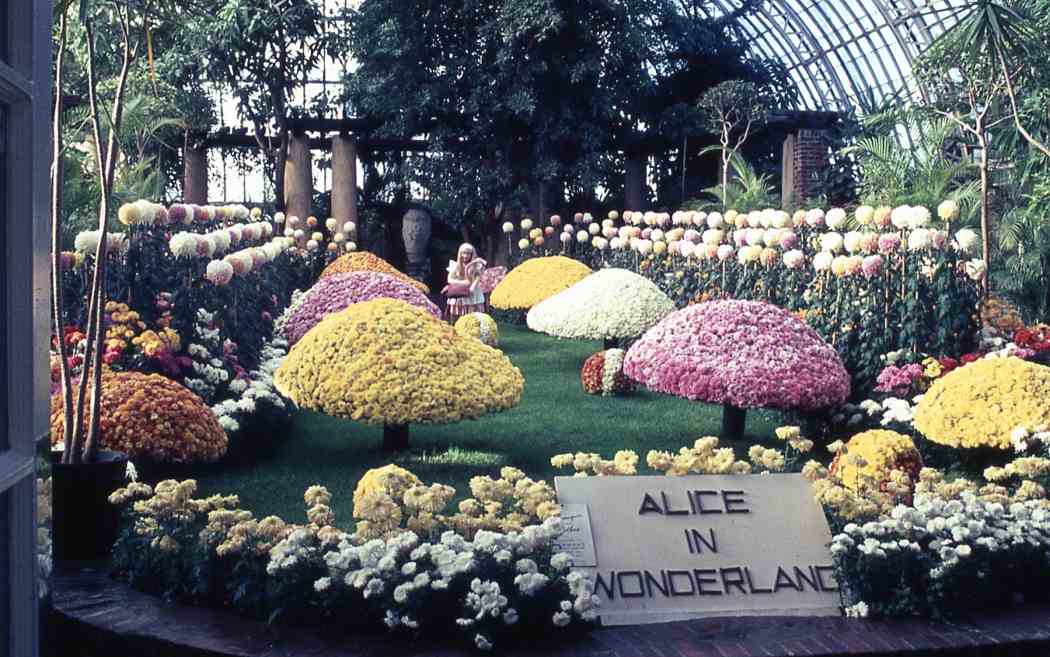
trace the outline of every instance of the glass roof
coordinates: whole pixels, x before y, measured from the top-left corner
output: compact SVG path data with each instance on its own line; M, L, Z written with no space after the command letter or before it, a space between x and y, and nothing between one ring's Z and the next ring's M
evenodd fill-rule
M759 56L780 60L787 68L799 89L802 108L816 110L847 110L854 107L861 112L888 98L918 96L922 94L910 75L913 61L938 36L957 22L969 4L969 0L767 0L739 21L741 36ZM743 0L679 0L684 6L697 7L712 17L740 9Z

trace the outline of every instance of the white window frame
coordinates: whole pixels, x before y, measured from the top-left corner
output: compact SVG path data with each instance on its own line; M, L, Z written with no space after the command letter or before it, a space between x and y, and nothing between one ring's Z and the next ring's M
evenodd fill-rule
M49 385L48 350L49 334L49 263L48 259L50 130L52 85L51 66L52 0L7 0L6 26L7 60L0 64L0 104L7 113L3 128L4 157L0 170L5 187L0 215L0 235L3 260L0 264L0 283L3 287L3 305L0 310L4 323L2 386L0 421L7 441L0 441L0 491L7 503L0 508L0 540L5 542L6 563L0 563L0 595L6 598L0 608L5 612L0 621L0 655L33 657L38 654L38 620L34 468L37 440L45 438L48 430Z

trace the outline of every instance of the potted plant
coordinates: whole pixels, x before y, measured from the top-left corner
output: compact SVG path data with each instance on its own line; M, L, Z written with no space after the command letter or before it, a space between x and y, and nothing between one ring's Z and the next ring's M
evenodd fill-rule
M132 58L130 9L117 4L122 35L123 57L108 121L109 133L103 150L101 113L97 91L94 44L95 35L90 12L82 10L86 37L89 116L93 135L100 192L98 239L89 290L89 301L86 319L86 345L78 386L72 384L66 342L62 334L61 234L63 65L66 46L66 11L61 11L56 66L56 89L53 121L53 149L51 222L53 298L52 308L58 347L63 424L60 450L52 453L53 552L56 563L105 559L117 535L119 511L107 502L110 492L121 484L127 468L127 455L103 450L99 447L101 395L102 355L104 344L103 309L106 302L105 284L110 197L118 154L120 129L128 71Z

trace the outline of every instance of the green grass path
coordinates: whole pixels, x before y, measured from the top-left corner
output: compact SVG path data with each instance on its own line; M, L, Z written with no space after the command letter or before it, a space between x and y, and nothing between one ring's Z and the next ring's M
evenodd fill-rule
M395 456L380 450L381 428L304 411L295 416L291 430L272 455L249 464L230 465L198 475L199 493L239 494L243 506L260 517L274 513L292 522L304 522L303 492L311 483L325 485L333 494L333 507L340 525L352 524L352 494L358 480L366 470L394 461L414 472L427 483L440 482L455 486L460 497L469 495L468 480L479 474L496 475L502 465L514 465L533 477L549 479L558 473L548 463L552 455L565 452L597 452L610 459L619 448L637 451L644 471L645 454L651 449L675 451L704 435L718 435L722 408L639 390L632 397L620 398L587 395L580 384L579 372L585 359L603 347L600 342L562 341L528 331L523 327L501 325L501 347L525 375L525 392L519 407L473 421L443 426L412 425L409 452ZM748 438L730 444L742 458L751 442L768 442L779 416L773 413L751 412L748 419Z

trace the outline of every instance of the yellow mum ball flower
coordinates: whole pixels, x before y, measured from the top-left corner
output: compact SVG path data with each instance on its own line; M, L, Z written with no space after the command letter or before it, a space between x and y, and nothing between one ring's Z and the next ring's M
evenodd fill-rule
M832 462L829 471L830 476L838 480L847 488L856 492L874 489L886 492L894 471L906 472L913 482L918 479L923 466L921 456L911 438L897 432L885 430L872 430L855 435L846 444L847 451L838 455Z
M335 260L324 269L320 277L323 278L337 274L360 271L378 272L394 276L414 286L425 294L429 294L430 290L425 284L410 277L397 269L381 258L365 251L355 252L344 255ZM353 251L347 243L347 251Z
M485 313L475 312L463 316L456 321L454 328L457 333L463 336L477 339L491 347L498 347L499 338L498 327L494 319Z
M386 426L385 445L392 450L407 447L407 424L450 424L516 406L520 402L525 378L503 353L476 340L459 335L453 328L427 312L399 300L381 298L352 305L346 310L327 316L296 343L274 376L275 387L299 406L333 416Z
M530 244L530 240L524 238L519 240L518 245L519 249L524 250L528 248Z
M527 310L538 303L572 286L592 273L590 268L576 260L562 256L530 258L513 269L507 275L493 290L490 301L493 307L503 310Z
M355 509L354 516L361 517L358 508L364 498L374 493L384 493L390 496L393 500L401 502L406 492L411 489L422 484L421 480L414 474L408 470L393 464L368 470L359 481L354 491L353 500Z
M1012 357L982 359L952 371L935 382L916 408L914 425L926 438L943 445L966 448L985 447L1008 449L1012 447L1011 434L1016 427L1034 427L1050 424L1050 368Z

